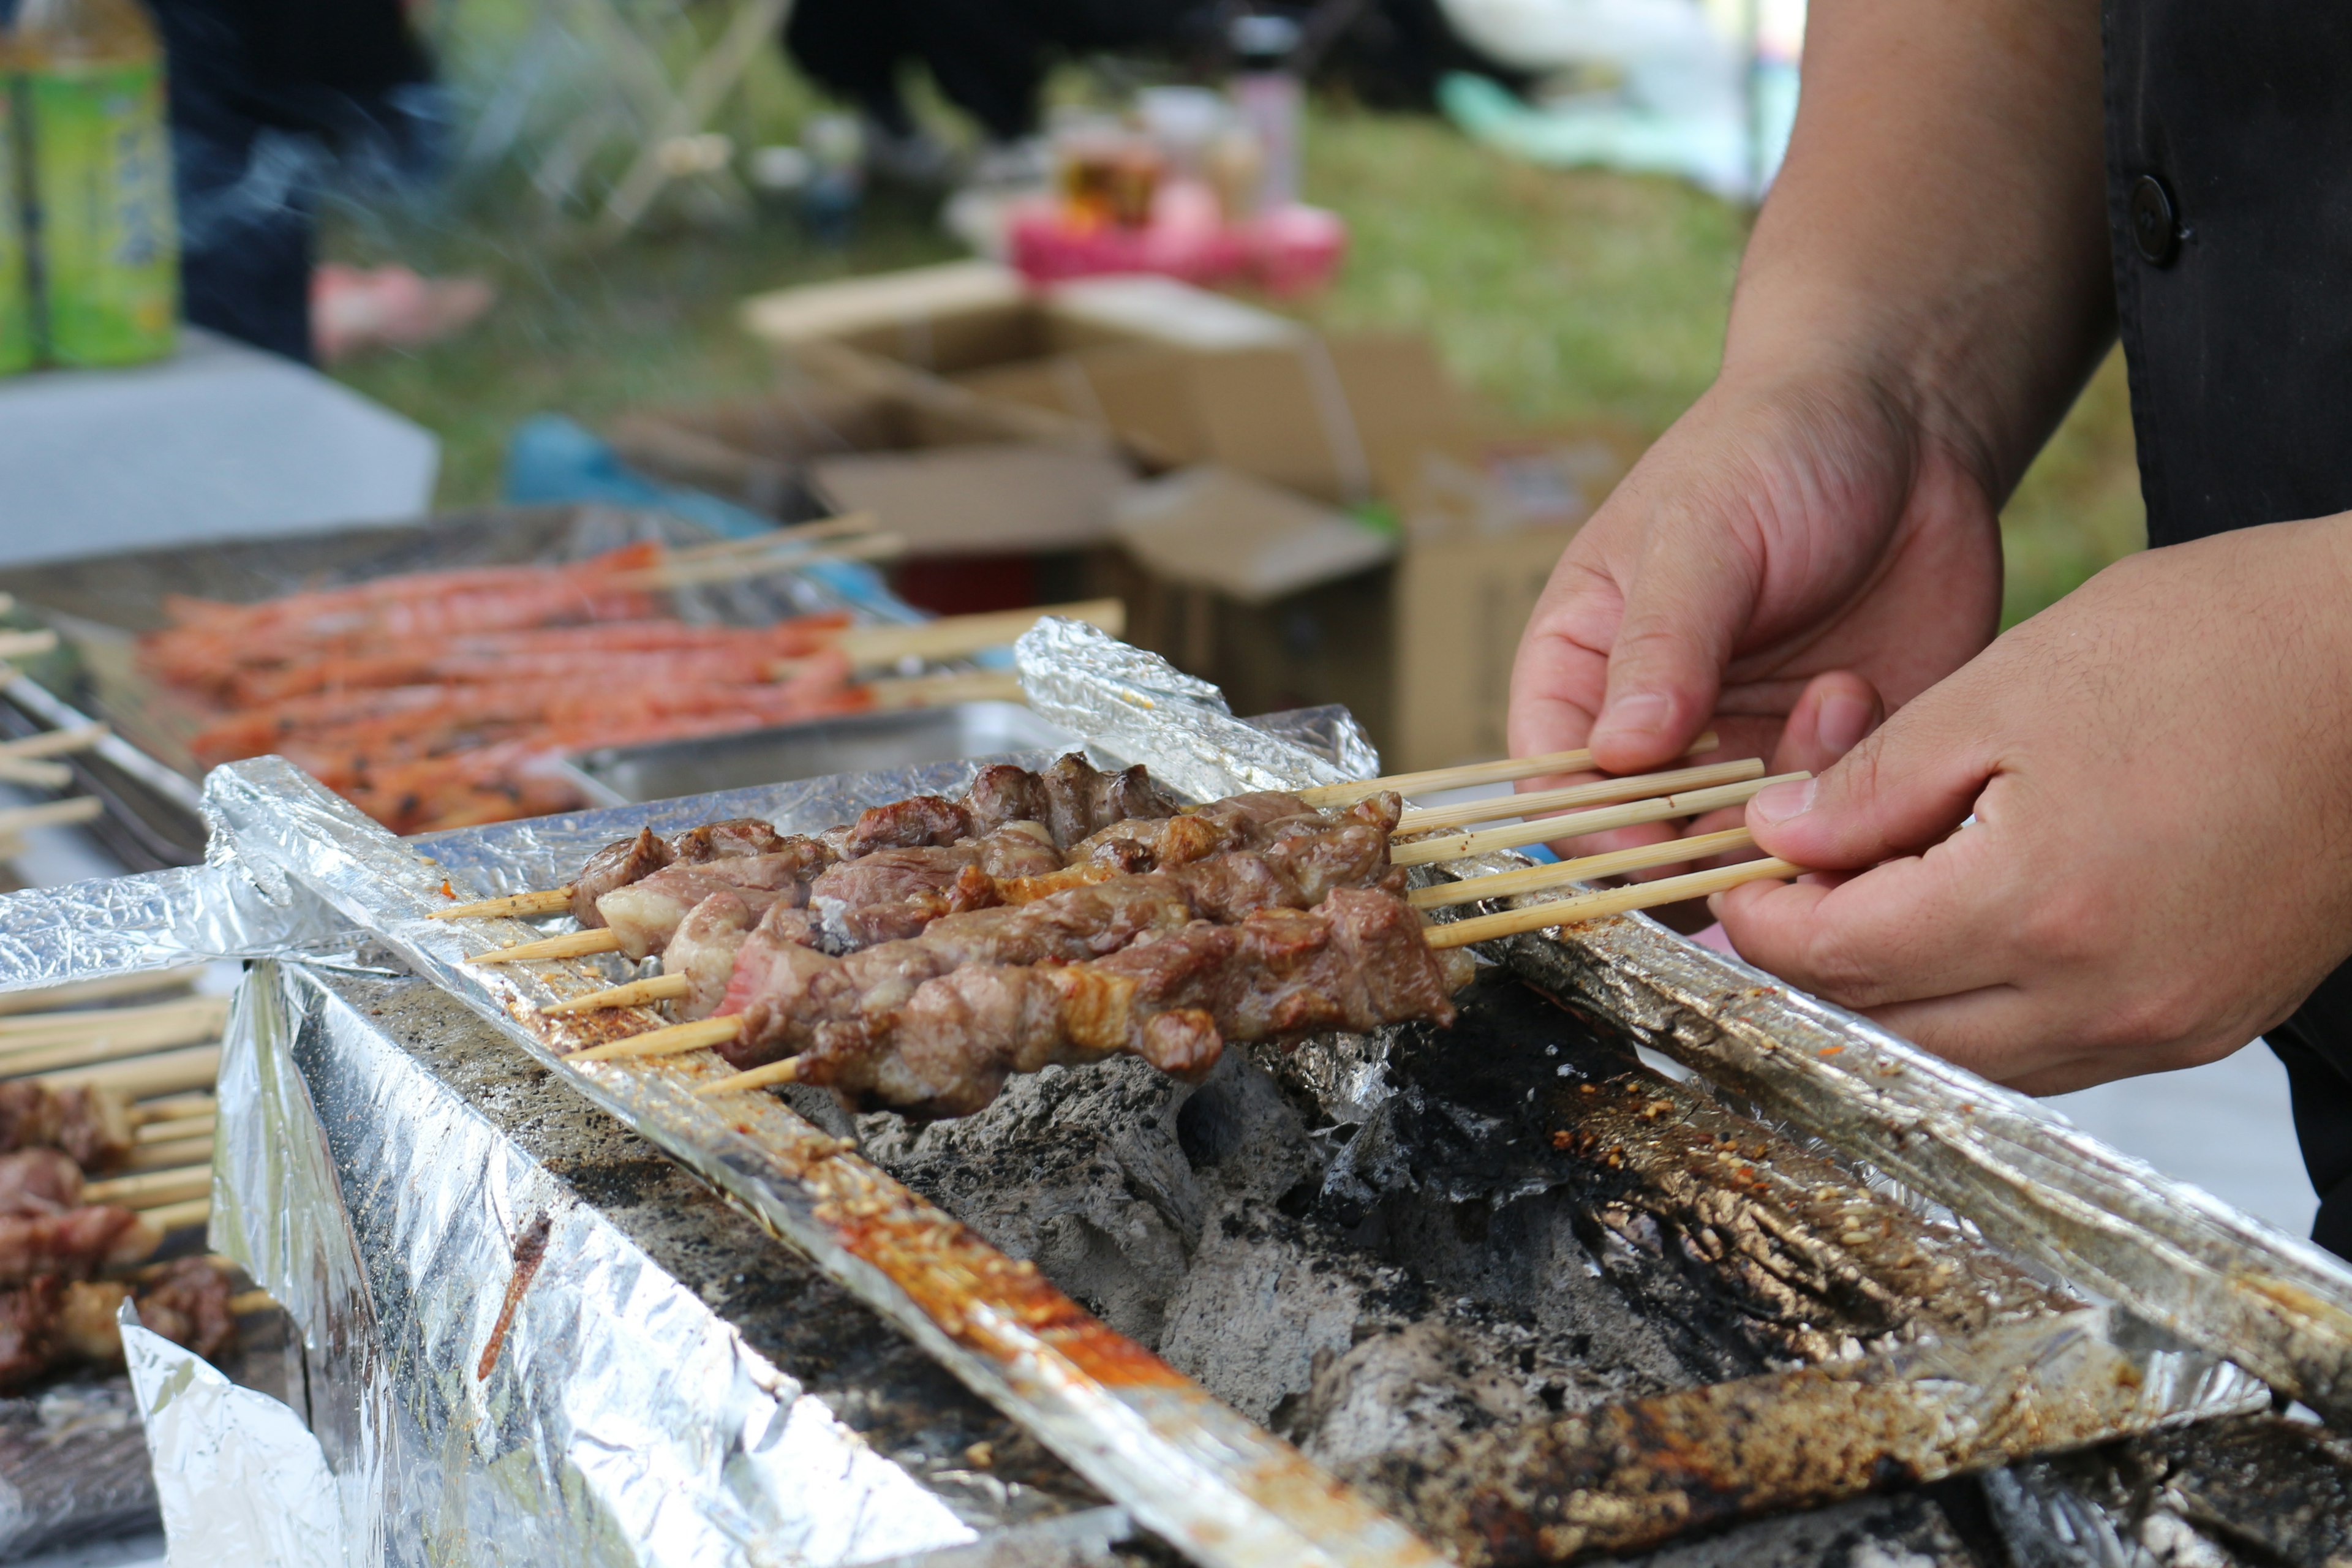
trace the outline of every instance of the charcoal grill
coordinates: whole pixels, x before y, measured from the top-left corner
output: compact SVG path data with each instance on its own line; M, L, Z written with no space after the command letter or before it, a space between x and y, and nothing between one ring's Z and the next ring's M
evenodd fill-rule
M748 1115L688 1092L725 1070L714 1058L566 1067L562 1051L653 1025L649 1016L540 1016L537 1006L609 983L612 971L464 967L462 957L530 933L426 919L446 898L551 885L587 850L627 831L753 813L806 829L904 794L960 788L971 763L850 776L395 841L281 763L219 769L205 785L213 865L17 897L0 921L0 973L15 987L211 953L253 956L225 1061L215 1238L291 1309L310 1360L308 1417L344 1487L347 1522L387 1561L551 1561L808 1563L1188 1560L1207 1564L1514 1562L1638 1550L1712 1530L1677 1561L1815 1562L1839 1542L1937 1563L2127 1561L2157 1541L2318 1563L2346 1552L2346 1464L2323 1426L2271 1416L2275 1390L2326 1415L2352 1414L2352 1276L2329 1258L2100 1146L2046 1111L1637 918L1509 942L1451 1035L1413 1026L1234 1056L1196 1091L1124 1061L1024 1079L987 1113L921 1131L798 1093ZM1213 691L1097 633L1050 622L1023 642L1024 682L1046 718L1195 796L1362 776L1369 750L1335 715L1271 728L1234 720ZM1688 1082L1643 1063L1641 1046L1685 1064Z

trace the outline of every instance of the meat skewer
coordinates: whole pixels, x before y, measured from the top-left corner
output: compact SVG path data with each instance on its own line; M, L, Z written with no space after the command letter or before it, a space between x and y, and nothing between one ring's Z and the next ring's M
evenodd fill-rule
M142 1325L207 1359L215 1359L236 1340L235 1302L223 1274L204 1258L184 1258L162 1266L134 1280L70 1280L57 1275L37 1276L14 1289L0 1290L0 1394L13 1393L50 1372L76 1364L113 1365L121 1362L122 1349L115 1317L124 1299L135 1300Z
M1454 1019L1451 994L1472 977L1466 955L1443 953L1424 941L1420 916L1391 893L1341 887L1314 910L1261 909L1234 925L1201 921L1148 933L1104 958L1070 963L971 963L925 980L897 1004L819 1026L804 1051L699 1090L710 1095L791 1080L824 1085L858 1109L888 1107L928 1117L970 1114L992 1100L1009 1074L1126 1052L1173 1075L1196 1080L1214 1066L1227 1040L1261 1040L1424 1018L1445 1026ZM756 1033L758 1018L744 1016L738 1043Z
M991 878L975 867L961 873L946 909L923 899L851 910L850 919L879 910L887 920L910 909L920 917L898 942L855 942L850 951L874 951L867 970L887 972L909 940L936 932L929 945L950 944L959 961L976 939L992 942L992 962L1022 962L1100 953L1115 943L1130 893L1181 902L1181 914L1169 902L1170 918L1235 921L1264 907L1312 908L1337 887L1382 885L1391 880L1387 845L1399 805L1393 795L1363 803L1336 819L1315 813L1260 822L1252 847L1235 847L1201 858L1172 858L1150 872L1121 872L1113 859L1089 858L1057 873L1009 879ZM761 935L807 944L812 932L787 910L771 908L763 918L723 891L686 915L664 956L667 974L548 1006L549 1014L574 1013L660 999L689 999L686 1018L705 1017L729 994L756 920ZM1168 818L1171 832L1197 836L1208 818ZM1024 948L1019 931L1034 931L1048 945ZM1031 951L1034 958L1004 959L1004 952ZM854 864L861 871L879 856ZM1053 943L1084 942L1070 950Z

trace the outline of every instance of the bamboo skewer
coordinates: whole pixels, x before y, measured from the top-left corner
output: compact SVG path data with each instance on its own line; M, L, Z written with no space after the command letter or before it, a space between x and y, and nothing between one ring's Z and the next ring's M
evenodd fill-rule
M1805 868L1781 859L1767 858L1727 867L1474 917L1433 928L1426 935L1431 947L1449 948L1591 921L1710 895L1756 880L1791 878L1803 874Z
M1549 889L1584 880L1696 860L1753 846L1752 833L1743 827L1508 871L1437 884L1410 892L1406 901L1417 909L1436 909Z
M58 1043L0 1054L0 1079L27 1077L153 1055L161 1046L194 1044L218 1039L218 1029L198 1032L178 1031L175 1037L165 1040L98 1038Z
M723 1094L753 1090L795 1081L800 1074L802 1058L793 1057L738 1072L714 1083L698 1087L693 1092L698 1097L714 1097Z
M82 1190L83 1202L92 1205L115 1205L133 1208L147 1208L184 1200L210 1191L212 1172L209 1163L151 1171L89 1183Z
M141 1038L156 1047L188 1044L217 1037L227 1017L229 1005L226 997L201 996L136 1007L65 1012L0 1019L0 1058L16 1049L52 1045L90 1036L112 1039Z
M709 1047L736 1039L744 1021L738 1015L685 1022L593 1047L569 1054L564 1059L572 1062L596 1061L675 1055Z
M167 1234L177 1229L207 1223L211 1210L211 1198L206 1194L140 1211L142 1218Z
M981 670L908 678L872 679L860 683L872 697L877 709L887 710L943 706L959 702L992 700L1025 703L1025 693L1015 672Z
M1763 775L1766 770L1762 760L1752 758L1670 772L1609 779L1546 791L1488 798L1447 807L1405 810L1396 831L1403 835L1431 832L1507 817L1533 817L1570 808L1645 799L1687 790L1744 782Z
M451 906L430 913L429 918L436 920L507 917L525 918L562 912L568 908L574 889L570 884L555 889L524 892Z
M71 784L74 776L71 767L58 763L30 759L14 759L0 755L0 781L37 788L54 790L65 788Z
M905 552L905 540L895 533L870 532L786 554L754 556L731 555L659 564L638 571L614 574L604 583L614 589L667 590L740 581L759 576L797 570L816 563L830 561L867 561L891 558Z
M142 1120L135 1110L132 1116L134 1146L142 1148L152 1144L164 1144L210 1137L216 1131L217 1115L208 1108L204 1113L177 1118Z
M698 545L667 549L664 552L664 564L765 554L785 546L801 546L824 541L869 533L877 529L877 518L870 511L858 511L788 526L749 536L719 540Z
M1517 826L1398 843L1391 854L1391 864L1409 867L1617 827L1670 819L1742 802L1777 779L1757 777L1761 763L1745 763L1689 771L1684 775L1731 770L1749 775L1736 783L1580 813L1554 816ZM464 962L478 965L582 957L621 951L621 938L609 929L558 934L474 955ZM452 918L478 905L437 911L437 918ZM562 1005L570 1011L590 1010L576 1001ZM1649 787L1643 780L1626 780L1623 787Z
M1117 597L1003 612L949 616L917 624L854 628L842 634L831 644L859 668L891 664L908 658L933 660L961 657L1014 641L1044 617L1055 616L1087 622L1118 637L1125 627L1125 605Z
M208 1130L205 1135L172 1142L136 1145L125 1168L132 1173L201 1164L208 1169L214 1154L215 1141Z
M168 1124L176 1121L213 1118L216 1113L217 1101L214 1094L206 1092L179 1094L148 1100L130 1108L129 1118L134 1131Z
M72 825L91 820L103 814L104 803L95 796L75 796L32 805L0 810L0 838L37 827Z
M34 657L55 651L58 645L58 636L54 630L45 628L37 630L13 630L0 629L0 659Z
M1741 804L1773 784L1809 777L1809 773L1798 773L1762 778L1646 801L1542 818L1522 824L1415 840L1397 846L1391 853L1391 864L1408 867L1466 858L1479 854L1691 816Z
M209 1089L217 1080L221 1047L211 1045L160 1053L132 1059L42 1074L40 1080L53 1087L91 1086L110 1089L132 1100L202 1089Z
M0 1016L47 1011L81 1003L125 995L183 990L204 972L201 965L168 971L116 975L40 989L0 994Z
M547 1004L539 1010L544 1016L562 1016L646 1004L683 997L690 988L688 977L682 974L663 974L639 980L559 1003Z
M1592 752L1587 748L1535 756L1391 775L1369 780L1311 787L1297 792L1300 799L1317 808L1350 805L1386 791L1409 796L1489 784L1510 782L1553 773L1591 771ZM1720 743L1718 735L1711 731L1699 735L1685 752L1686 757L1716 749Z
M0 760L14 761L46 758L88 749L106 738L111 732L105 723L90 723L68 729L29 735L0 743Z

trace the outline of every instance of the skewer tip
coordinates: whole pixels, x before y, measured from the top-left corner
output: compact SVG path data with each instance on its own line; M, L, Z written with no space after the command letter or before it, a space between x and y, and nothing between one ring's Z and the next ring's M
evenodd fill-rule
M805 1058L794 1057L736 1073L717 1082L698 1087L694 1092L699 1098L713 1098L730 1093L751 1091L797 1081Z

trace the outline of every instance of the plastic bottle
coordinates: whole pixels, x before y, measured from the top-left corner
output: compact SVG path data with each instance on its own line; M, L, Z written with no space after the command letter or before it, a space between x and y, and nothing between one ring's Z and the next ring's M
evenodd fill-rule
M1228 38L1238 65L1230 85L1239 119L1254 136L1263 162L1255 206L1258 212L1272 212L1297 203L1300 187L1300 130L1303 114L1303 86L1288 64L1300 41L1300 27L1286 16L1245 15L1234 20Z
M26 193L23 184L14 117L12 113L16 69L12 32L0 26L0 375L12 374L32 366L36 353L32 286L24 221Z
M165 127L162 49L155 28L136 0L23 0L16 38L37 226L47 357L64 365L115 365L162 358L173 348L178 304L178 251L170 146Z

